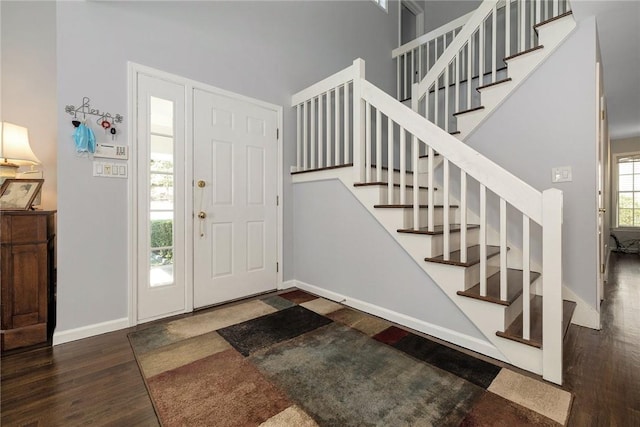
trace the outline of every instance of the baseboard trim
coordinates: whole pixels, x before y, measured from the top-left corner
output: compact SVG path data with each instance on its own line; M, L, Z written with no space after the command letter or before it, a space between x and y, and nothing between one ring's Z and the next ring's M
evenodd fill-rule
M130 326L129 319L127 317L104 322L85 326L54 333L53 338L53 346L57 345L90 337L126 328Z
M600 314L596 309L587 303L564 284L562 291L563 299L575 302L577 304L572 318L571 323L581 326L597 330L601 330L600 318Z
M320 287L296 280L291 280L286 283L319 296L382 318L454 344L499 360L505 360L503 355L498 349L488 342L418 319L363 301L340 294Z

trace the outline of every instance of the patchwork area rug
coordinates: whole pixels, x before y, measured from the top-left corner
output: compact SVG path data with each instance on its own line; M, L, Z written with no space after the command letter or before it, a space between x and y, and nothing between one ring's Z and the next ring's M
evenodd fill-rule
M557 426L566 423L571 403L571 394L547 384L475 358L397 327L388 322L301 291L295 290L283 294L245 302L177 320L156 324L129 334L129 338L162 426L443 426Z

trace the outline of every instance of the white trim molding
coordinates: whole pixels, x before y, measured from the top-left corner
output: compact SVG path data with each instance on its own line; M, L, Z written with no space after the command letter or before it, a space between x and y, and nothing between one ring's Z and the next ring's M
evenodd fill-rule
M357 299L353 298L313 285L297 280L290 280L286 282L287 288L291 287L295 287L319 296L387 320L462 347L493 358L502 361L508 362L499 350L489 342L446 328L382 307Z
M563 299L575 302L577 304L572 318L571 323L577 325L597 330L601 330L601 325L600 314L598 310L590 305L576 294L567 286L563 285L562 293Z
M129 321L128 317L122 318L77 328L58 332L54 332L53 339L53 346L98 335L123 329L129 327Z

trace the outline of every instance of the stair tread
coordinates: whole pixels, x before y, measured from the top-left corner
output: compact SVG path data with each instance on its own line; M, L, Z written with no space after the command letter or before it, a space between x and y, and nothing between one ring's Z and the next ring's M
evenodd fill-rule
M420 227L417 231L411 228L405 229L398 229L397 232L402 233L414 234L433 235L438 235L443 234L444 230L444 225L435 225L433 231L428 231L428 227ZM460 224L450 224L450 232L460 232L461 228ZM472 225L467 225L467 230L479 228L479 225L470 224Z
M513 303L522 293L522 283L523 271L515 269L507 269L507 299L503 301L500 297L500 271L487 278L487 296L480 296L480 283L464 291L458 291L457 295L465 296L490 302L507 306ZM530 282L533 283L541 274L537 272L530 272Z
M405 170L405 173L409 174L413 174L413 171L409 170ZM381 169L384 170L388 170L390 169L386 166L381 166ZM399 173L400 171L401 170L397 168L393 168L393 171ZM374 164L372 164L371 167L372 169L376 169L378 167Z
M503 61L505 62L507 61L534 51L544 48L544 46L543 45L539 45L523 51L510 56L504 58Z
M471 112L481 110L485 108L484 106L480 106L478 107L477 107L465 110L459 111L453 114L453 116L456 116Z
M321 171L328 170L343 168L349 167L353 167L353 163L347 163L347 164L332 166L324 167L320 168L308 169L300 171L291 172L291 175Z
M567 16L568 16L572 15L572 11L569 11L554 17L546 20L539 23L533 26L535 27L532 28L536 29L549 23L563 18Z
M523 314L521 313L504 332L498 331L495 335L509 339L538 348L542 348L542 338L543 296L536 295L532 298L530 306L530 313L531 317L530 322L531 328L529 340L523 338L523 321L522 323ZM563 300L562 308L563 310L563 324L562 322L563 337L567 330L571 320L576 303L571 301Z
M354 183L354 187L371 186L381 185L384 186L388 186L388 182L379 181L376 182L372 182L366 183L362 182ZM406 185L405 187L409 189L413 189L413 185ZM393 183L394 187L400 187L400 184L396 183ZM428 187L424 186L419 186L420 189L428 189ZM437 191L437 188L434 188L434 191Z
M413 208L413 204L376 204L378 205L374 205L374 208ZM419 208L428 208L428 204L421 204L420 203ZM434 205L434 208L444 208L444 206L442 205ZM453 208L457 208L460 206L456 205L451 205L448 207Z
M498 85L504 83L505 83L513 80L509 77L498 81L481 86L477 87L476 90L479 91L483 89Z
M445 260L442 255L430 258L425 258L425 261L467 267L480 263L480 245L475 245L467 248L467 262L464 263L460 261L460 257L461 253L460 250L454 251L450 253L450 260ZM486 245L487 259L500 253L500 247L496 246Z

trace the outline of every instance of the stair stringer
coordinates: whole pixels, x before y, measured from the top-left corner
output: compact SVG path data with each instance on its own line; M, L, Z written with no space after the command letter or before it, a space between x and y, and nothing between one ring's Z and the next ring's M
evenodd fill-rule
M577 25L572 15L566 15L561 18L551 21L537 28L538 36L538 45L544 46L544 48L521 55L507 61L507 74L511 81L492 86L479 90L481 102L484 109L471 112L457 117L457 129L460 133L455 136L463 141L473 134L476 129L489 118L494 111L552 54L575 29Z
M377 209L373 206L380 203L378 190L374 188L353 186L354 167L345 168L326 170L297 175L293 179L293 183L337 179L342 183L397 242L414 261L425 271L447 296L465 315L494 347L495 351L486 348L473 350L537 374L542 374L542 350L531 346L496 336L496 331L503 331L510 318L514 317L513 313L508 314L505 306L457 295L457 291L467 287L479 280L479 265L466 268L442 264L425 262L425 249L428 244L427 240L439 237L424 235L411 235L396 232L404 220L404 212L385 209ZM488 261L487 274L495 272L497 267L496 256ZM416 324L406 325L415 329ZM425 242L421 246L419 242L421 238ZM451 342L464 346L464 343Z

